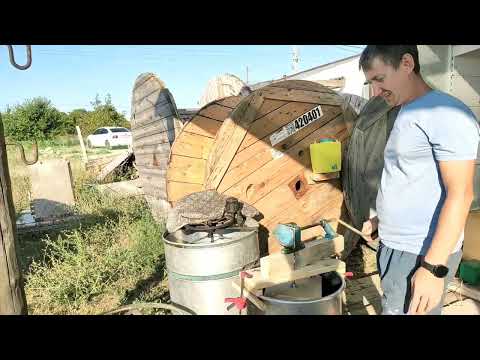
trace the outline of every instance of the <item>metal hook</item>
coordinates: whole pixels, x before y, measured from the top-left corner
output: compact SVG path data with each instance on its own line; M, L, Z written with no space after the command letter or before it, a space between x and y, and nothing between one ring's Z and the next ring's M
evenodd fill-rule
M27 63L24 65L18 65L15 60L14 52L13 47L12 45L6 45L8 49L10 62L14 67L20 70L24 70L28 69L31 65L32 60L31 55L31 47L30 45L26 45L27 55Z
M25 150L22 144L18 143L19 142L10 143L6 143L6 145L17 146L17 147L20 151L21 158L25 165L32 165L36 163L38 160L38 146L36 138L33 146L34 154L34 160L30 161L27 160L25 154Z

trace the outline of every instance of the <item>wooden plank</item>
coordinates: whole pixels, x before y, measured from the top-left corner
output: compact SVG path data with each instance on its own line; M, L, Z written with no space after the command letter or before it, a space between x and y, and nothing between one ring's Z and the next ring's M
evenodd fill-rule
M162 106L166 104L172 105L169 94L165 89L159 89L152 92L140 100L135 100L134 103L135 109L134 107L135 119L136 121L137 116L153 107L158 107ZM156 113L160 113L157 110Z
M0 159L1 163L0 170L0 315L26 315L28 311L27 306L24 289L24 284L19 261L17 255L16 230L14 221L15 217L15 211L12 198L10 174L9 173L7 156L3 125L0 117Z
M309 277L332 271L336 271L341 274L345 274L345 263L336 259L326 259L318 261L313 264L307 266L296 270L273 274L274 277L265 278L263 277L259 268L250 270L248 272L253 275L252 278L245 278L244 282L246 289L252 292L259 289L270 287L283 283Z
M119 155L107 165L103 168L97 176L96 178L101 181L103 180L110 174L119 166L124 162L132 155L132 151L128 151L124 153Z
M171 131L170 132L166 132L162 133L157 136L153 136L145 137L135 141L134 139L133 143L133 147L135 151L140 148L148 147L150 146L154 146L158 144L168 143L169 142L169 138L168 134L169 134L171 135L169 136L174 138L174 133L175 132Z
M168 130L166 124L166 120L175 117L171 114L165 114L167 115L159 114L155 114L152 112L150 113L144 113L143 121L136 121L132 127L132 131L137 131L140 133L143 131L148 131L154 128L165 131Z
M332 240L321 239L312 241L305 243L305 248L296 252L295 254L290 254L276 253L260 258L260 265L261 273L264 278L274 278L276 273L285 273L313 264L317 261L341 254L344 248L344 237L340 235Z
M83 162L86 163L88 162L88 159L84 143L80 128L79 126L76 126L77 135L81 146L82 156Z
M199 111L197 115L198 115L209 118L219 121L223 122L230 114L233 110L231 108L219 105L218 105L214 103L203 108Z
M268 136L270 135L306 112L317 106L316 104L312 104L291 102L277 109L254 121L251 126L248 133L240 147L239 152L256 142L262 140L269 142Z
M215 101L216 104L234 109L242 99L244 97L240 96L232 96L219 100Z
M342 141L343 139L336 136L336 134L342 131L344 126L342 117L338 118L321 127L284 152L284 155L273 160L272 152L270 147L263 143L259 143L258 147L262 147L262 150L257 150L257 154L254 158L248 159L228 172L219 188L219 192L226 192L235 197L243 197L247 196L249 203L253 204L275 188L291 179L292 173L296 173L311 166L311 162L309 154L309 145L317 141L319 137L326 136L336 138ZM255 187L258 183L258 187L254 190L249 188Z
M137 102L156 91L162 90L165 88L165 84L160 80L154 74L150 74L139 83L135 83L132 98L134 102Z
M209 154L214 142L212 138L200 135L187 132L183 132L175 141L172 146L171 151L172 155L177 155L188 156L196 158L201 158L207 160Z
M169 202L175 202L179 200L185 196L193 193L198 192L203 190L203 184L198 184L182 182L172 181L168 180L167 183L167 194Z
M207 173L205 177L205 189L216 189L221 181L246 134L248 128L257 115L257 110L261 108L264 98L255 94L249 98L249 102L243 102L232 112L231 117L225 120L224 124L217 134L215 140L215 144L211 152L207 161Z
M159 122L165 119L172 117L177 118L173 111L169 103L161 106L166 108L166 112L155 112L155 108L152 107L150 111L145 111L138 115L136 115L136 119L131 121L132 129L140 129L153 123Z
M141 165L137 165L137 167L139 171L143 181L147 180L148 181L160 181L165 179L167 173L167 169L155 167L156 168L149 168Z
M198 159L176 155L174 160L173 156L168 168L167 175L167 181L176 181L194 183L203 185L204 181L204 173L205 165L206 161L202 159Z
M300 80L289 80L281 81L274 83L269 86L290 89L303 90L323 93L334 94L334 91L331 90L330 87L343 87L345 80L342 80L316 80L312 81Z
M164 154L152 154L136 155L135 160L136 165L150 167L154 167L167 168L168 161L169 159L169 155L168 153Z
M255 120L256 121L261 118L270 113L282 107L287 104L288 104L288 102L279 100L265 99L264 98L264 102L263 102L261 107L258 109Z
M206 136L211 138L215 138L215 136L222 125L223 122L218 121L198 115L196 115L190 122L186 124L183 130L185 132Z
M287 101L303 102L308 103L314 104L335 105L340 105L343 103L343 99L339 95L335 94L322 93L315 91L298 90L294 89L289 89L289 91L285 91L285 89L280 88L276 88L272 86L269 86L261 89L262 96L268 99Z
M337 118L340 113L340 109L337 107L327 107L325 110L324 116L316 122L309 124L308 126L287 138L283 141L274 146L275 149L284 152L310 134L318 129L323 127L328 123L334 119ZM258 140L239 151L232 162L231 169L243 163L254 156L259 154L262 151L266 151L272 154L272 149L269 137L268 139L268 134L258 141ZM279 128L283 127L279 122L278 127ZM279 117L276 121L282 121ZM290 121L284 121L287 123L291 122L291 118Z
M170 151L170 145L168 141L168 140L164 143L159 143L154 145L146 146L141 146L135 147L135 156L147 154L160 154L167 153L167 155Z

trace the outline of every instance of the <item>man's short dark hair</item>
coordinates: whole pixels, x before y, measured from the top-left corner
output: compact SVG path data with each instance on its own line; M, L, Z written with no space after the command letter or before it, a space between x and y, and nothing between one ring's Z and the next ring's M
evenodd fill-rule
M371 68L373 60L378 57L386 64L393 66L397 70L404 55L408 53L413 57L414 63L414 72L419 75L420 67L417 45L368 45L363 51L360 57L359 68L367 72Z

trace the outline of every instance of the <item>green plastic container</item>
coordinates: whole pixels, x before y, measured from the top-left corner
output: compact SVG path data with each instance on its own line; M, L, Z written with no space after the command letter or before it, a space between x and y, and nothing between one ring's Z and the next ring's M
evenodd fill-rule
M460 277L465 283L473 285L479 285L480 283L480 261L474 260L469 260L465 261L465 260L461 262L460 267Z

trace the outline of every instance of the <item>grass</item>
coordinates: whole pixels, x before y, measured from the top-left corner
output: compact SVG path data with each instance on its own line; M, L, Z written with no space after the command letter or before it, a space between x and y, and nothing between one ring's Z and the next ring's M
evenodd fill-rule
M75 212L80 215L84 215L85 219L65 230L52 230L39 233L23 233L18 235L18 245L19 258L23 271L28 308L30 314L98 314L126 304L138 301L157 301L168 302L168 292L164 283L165 276L163 243L161 239L165 226L155 222L144 199L140 197L121 198L105 193L99 193L91 184L95 182L82 168L79 146L65 142L40 144L40 159L65 156L71 163L76 201ZM8 147L9 166L12 182L12 190L16 213L29 208L29 194L30 188L28 168L22 163L14 147Z

